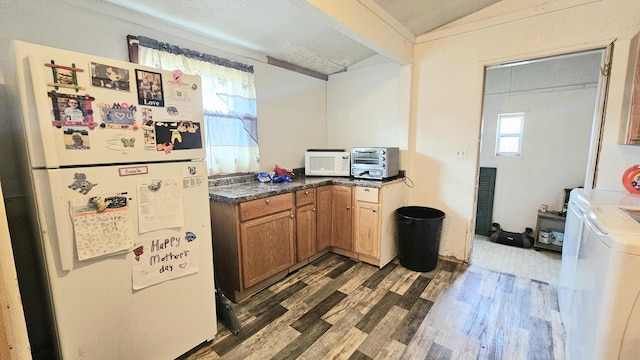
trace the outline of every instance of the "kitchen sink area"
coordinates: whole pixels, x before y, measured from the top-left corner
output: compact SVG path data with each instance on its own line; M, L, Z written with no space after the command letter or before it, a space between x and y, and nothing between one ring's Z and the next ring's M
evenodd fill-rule
M407 186L401 177L383 180L356 179L345 177L309 177L293 175L290 182L275 183L258 181L256 175L244 175L239 177L210 180L209 191L214 252L214 265L219 284L225 296L233 301L239 301L271 285L297 269L326 254L332 252L382 268L398 255L395 226L395 210L405 204Z

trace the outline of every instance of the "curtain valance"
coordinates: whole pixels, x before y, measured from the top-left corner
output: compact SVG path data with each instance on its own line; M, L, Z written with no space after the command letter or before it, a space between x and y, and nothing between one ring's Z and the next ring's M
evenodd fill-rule
M145 47L178 55L183 55L189 58L227 67L246 72L253 73L253 66L229 60L212 55L206 54L192 50L178 47L178 46L158 41L157 40L142 36L137 36L140 45Z

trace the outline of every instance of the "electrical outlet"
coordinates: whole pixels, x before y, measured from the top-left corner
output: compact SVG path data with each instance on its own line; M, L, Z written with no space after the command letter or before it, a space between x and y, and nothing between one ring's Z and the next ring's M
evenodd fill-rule
M455 158L458 159L465 159L467 155L466 154L466 149L460 149L462 150L457 150L455 153Z

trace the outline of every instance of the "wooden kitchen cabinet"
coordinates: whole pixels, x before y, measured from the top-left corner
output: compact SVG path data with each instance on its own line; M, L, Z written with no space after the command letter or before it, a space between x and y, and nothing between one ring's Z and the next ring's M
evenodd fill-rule
M353 251L352 224L352 187L350 186L332 185L332 238L331 245L336 248L348 251Z
M360 260L381 267L385 266L398 255L395 210L405 205L406 199L406 188L404 182L396 182L383 185L379 188L355 187L354 202L355 206L354 217L354 250Z
M375 202L371 202L358 200L356 195L354 218L354 252L374 258L379 258L380 254L380 227L381 223L380 218L380 206L377 202L377 197ZM377 196L377 189L363 188L368 191L375 191ZM355 188L357 193L360 188Z
M210 201L215 271L219 287L228 298L236 302L266 288L301 266L330 251L382 267L397 255L395 227L395 210L404 205L405 184L399 181L382 184L381 188L344 185L326 185L239 203L230 203L223 201Z
M332 243L332 186L328 185L316 188L316 251L320 252L330 247Z
M244 288L252 286L288 268L294 264L294 220L290 211L282 212L241 223L241 245Z
M295 222L293 193L288 193L270 197L233 204L214 201L210 202L212 225L212 238L214 246L214 263L219 285L225 295L233 301L237 301L267 286L264 281L278 275L285 276L288 268L295 264Z
M308 189L304 190L300 190L296 192L296 261L300 262L316 254L316 208L315 189Z

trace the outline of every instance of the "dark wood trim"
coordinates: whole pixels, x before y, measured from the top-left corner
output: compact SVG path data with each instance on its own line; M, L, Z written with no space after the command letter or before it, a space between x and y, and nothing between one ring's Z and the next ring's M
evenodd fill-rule
M129 56L129 61L133 63L139 64L138 49L138 38L135 36L131 35L127 35L128 52Z
M313 77L317 78L321 80L328 81L328 75L309 69L270 57L267 56L268 64L280 67L289 70Z

